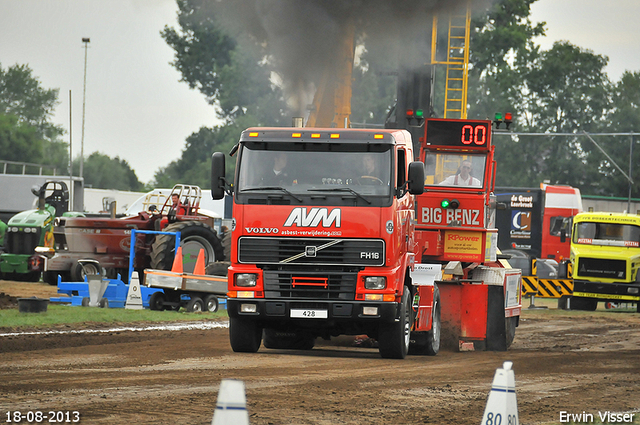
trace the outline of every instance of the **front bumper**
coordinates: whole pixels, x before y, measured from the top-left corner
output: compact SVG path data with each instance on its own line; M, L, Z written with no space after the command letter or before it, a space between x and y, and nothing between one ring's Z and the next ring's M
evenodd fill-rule
M268 326L269 322L289 322L305 327L320 329L329 329L336 326L341 326L346 323L355 324L391 323L395 321L398 315L398 302L390 302L350 301L338 300L334 301L326 300L287 299L228 298L227 303L227 310L230 317L252 319L261 322L264 326ZM292 310L298 310L321 311L326 313L327 318L298 318L292 317ZM241 304L255 304L256 312L247 313L241 311ZM372 307L377 308L377 314L364 314L365 307Z
M574 280L573 296L587 298L592 298L602 300L619 302L624 301L640 302L640 283L627 284L623 283L611 283L597 282L578 280Z

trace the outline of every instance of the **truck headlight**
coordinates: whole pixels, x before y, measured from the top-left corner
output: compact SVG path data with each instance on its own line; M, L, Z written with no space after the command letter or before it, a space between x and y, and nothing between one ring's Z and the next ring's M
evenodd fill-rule
M236 286L245 287L255 287L257 283L257 274L249 273L243 273L239 274L235 274L235 284Z
M386 279L385 277L377 276L369 276L365 278L365 289L375 290L379 290L387 288L386 287Z

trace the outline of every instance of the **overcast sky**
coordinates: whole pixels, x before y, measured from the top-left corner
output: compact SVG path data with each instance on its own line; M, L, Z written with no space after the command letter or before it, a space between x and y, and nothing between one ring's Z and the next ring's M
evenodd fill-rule
M45 88L60 88L60 102L53 120L69 130L69 90L72 95L72 138L74 157L79 155L82 136L82 114L84 57L83 36L91 39L88 50L84 148L85 157L95 151L126 160L143 183L152 180L155 171L180 157L186 138L201 127L217 125L214 108L206 104L203 96L179 81L181 75L169 64L173 59L173 52L158 34L165 25L176 26L177 7L174 0L0 0L0 64L4 69L15 64L28 64ZM607 71L611 79L617 81L625 70L640 71L640 27L636 22L640 14L640 0L611 0L605 3L597 0L538 0L532 7L533 22L547 21L547 38L538 40L545 50L558 40L567 40L576 45L610 57ZM68 132L63 139L69 141Z

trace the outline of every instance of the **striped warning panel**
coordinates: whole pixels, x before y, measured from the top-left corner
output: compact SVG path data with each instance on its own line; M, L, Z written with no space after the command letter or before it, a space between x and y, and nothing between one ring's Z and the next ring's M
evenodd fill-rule
M538 291L537 296L541 298L559 298L563 296L567 296L572 295L573 291L573 279L538 279Z
M522 276L522 296L537 295L538 291L538 278L535 276Z

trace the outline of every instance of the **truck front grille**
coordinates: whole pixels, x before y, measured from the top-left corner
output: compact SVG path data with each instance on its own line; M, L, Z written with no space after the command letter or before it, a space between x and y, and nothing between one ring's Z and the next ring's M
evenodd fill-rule
M354 300L357 278L357 270L305 270L300 268L296 270L270 270L266 269L263 271L265 298L298 298L340 300Z
M626 261L622 260L614 260L584 257L582 258L578 258L577 267L577 276L584 277L606 278L611 279L626 280Z
M36 229L36 232L31 232L29 233L25 232L20 227L18 232L7 232L5 235L5 252L13 254L31 255L35 253L35 248L40 242L41 229Z
M292 264L354 266L383 266L385 260L384 241L379 239L287 238L262 237L241 237L238 241L238 254L240 263L251 264Z

